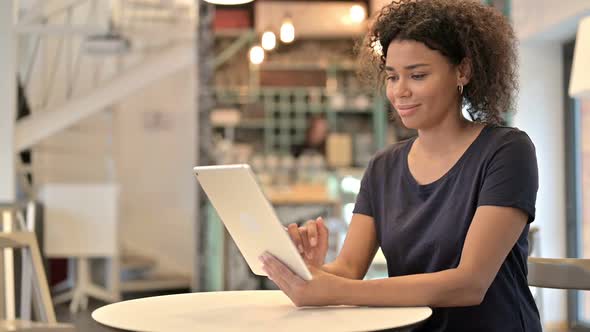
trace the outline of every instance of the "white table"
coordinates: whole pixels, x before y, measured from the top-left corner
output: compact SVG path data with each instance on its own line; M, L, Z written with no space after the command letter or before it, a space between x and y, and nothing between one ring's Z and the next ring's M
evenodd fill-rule
M92 312L93 319L105 325L126 330L141 331L294 331L364 331L408 327L427 319L433 312L427 307L389 308L363 307L314 307L296 308L281 291L229 291L227 292L209 292L162 296L125 301L104 306Z

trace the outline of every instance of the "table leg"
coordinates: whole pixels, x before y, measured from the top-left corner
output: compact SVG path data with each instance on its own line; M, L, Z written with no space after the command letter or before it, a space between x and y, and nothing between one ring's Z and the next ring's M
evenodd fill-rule
M97 286L92 283L90 273L90 259L86 257L79 257L77 260L77 278L73 292L72 301L69 308L72 313L76 313L79 309L86 310L88 303L88 297L96 298L105 302L114 302L118 300L119 295Z

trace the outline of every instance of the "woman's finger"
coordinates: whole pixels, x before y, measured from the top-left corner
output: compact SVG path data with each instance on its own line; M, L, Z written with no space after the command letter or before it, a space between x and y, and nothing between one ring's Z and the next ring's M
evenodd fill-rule
M299 227L299 232L302 240L304 251L305 256L308 260L313 258L313 249L310 244L309 241L308 235L308 231L306 226L301 226L303 227Z
M282 264L276 260L272 260L267 253L261 256L263 264L263 269L267 274L272 281L284 292L288 294L291 288L289 284L285 279L285 276L281 272L279 268L278 264Z
M326 243L327 245L329 238L329 231L325 224L325 223L322 217L318 217L318 219L316 219L317 230L318 236L318 243Z
M306 225L309 241L311 247L315 247L317 245L318 237L317 239L318 233L316 221L311 221L306 224Z
M303 244L302 240L297 224L293 223L288 225L287 231L300 254L302 254L303 256L304 250Z
M284 264L277 258L270 254L266 254L266 260L272 268L276 274L275 275L288 284L290 289L294 286L298 286L303 280L298 276L288 267Z

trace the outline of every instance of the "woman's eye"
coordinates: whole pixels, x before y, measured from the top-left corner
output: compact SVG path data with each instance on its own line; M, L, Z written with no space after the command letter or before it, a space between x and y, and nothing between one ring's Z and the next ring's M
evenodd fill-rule
M411 78L418 80L424 79L427 75L428 74L415 74L411 76L413 77Z
M397 81L398 77L396 76L389 76L385 78L387 79L385 80L390 81Z

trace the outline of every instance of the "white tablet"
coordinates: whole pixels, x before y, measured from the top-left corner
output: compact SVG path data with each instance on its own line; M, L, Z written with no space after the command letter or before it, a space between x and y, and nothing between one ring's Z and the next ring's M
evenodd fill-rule
M194 173L216 211L254 274L265 276L258 257L265 252L269 252L283 262L295 273L305 280L311 280L312 276L292 241L277 217L273 208L264 195L249 165L245 164L235 165L205 166L194 167Z

